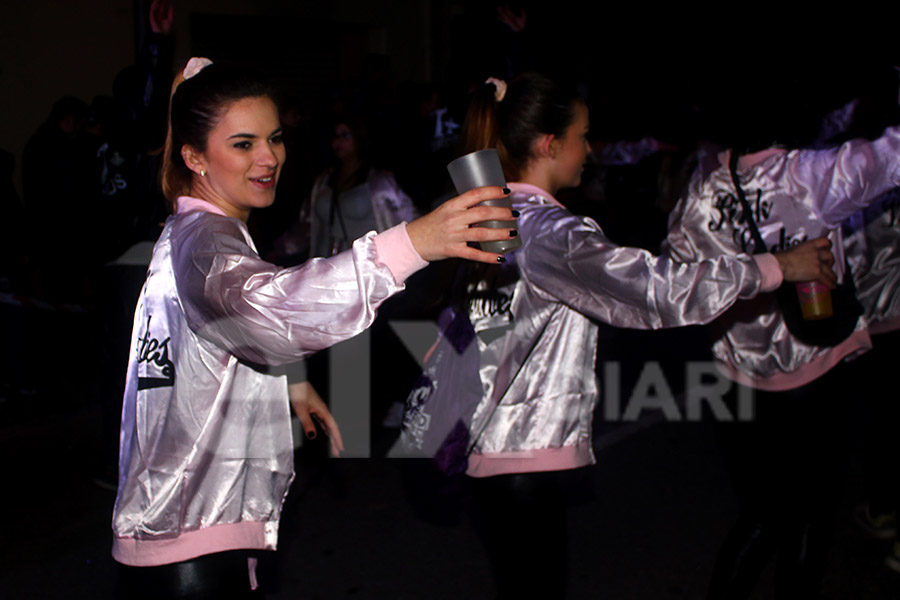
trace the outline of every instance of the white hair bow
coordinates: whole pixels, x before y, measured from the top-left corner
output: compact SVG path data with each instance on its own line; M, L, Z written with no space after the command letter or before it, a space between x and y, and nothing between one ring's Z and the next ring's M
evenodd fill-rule
M203 57L192 57L186 65L183 71L183 75L185 80L192 78L203 69L213 63L210 59Z
M500 103L504 98L506 94L507 89L507 85L505 81L495 78L491 77L486 80L484 84L493 84L495 87L495 100Z

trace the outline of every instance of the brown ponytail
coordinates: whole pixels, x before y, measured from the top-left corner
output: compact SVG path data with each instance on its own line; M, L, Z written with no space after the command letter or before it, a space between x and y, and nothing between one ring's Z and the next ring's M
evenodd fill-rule
M508 82L502 101L498 102L494 96L497 89L493 83L481 85L472 97L464 123L462 136L465 153L487 148L497 148L507 181L517 181L530 160L533 142L543 134L562 136L575 117L575 108L580 99L575 90L563 87L542 74L534 73L525 73Z
M463 123L461 139L462 143L462 154L466 154L480 150L494 148L499 140L499 131L497 123L497 102L495 98L495 86L489 82L480 86L473 94Z
M162 192L167 201L170 212L175 213L175 203L178 197L187 194L190 188L190 173L185 174L179 167L183 165L183 160L180 154L180 146L176 149L173 143L172 118L172 99L178 86L185 81L183 70L180 70L175 77L171 88L167 122L167 127L160 174L160 181Z

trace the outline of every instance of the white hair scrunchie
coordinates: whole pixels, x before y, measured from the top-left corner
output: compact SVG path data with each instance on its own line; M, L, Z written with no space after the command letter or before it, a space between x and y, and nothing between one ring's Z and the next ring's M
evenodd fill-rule
M186 65L183 71L184 80L190 79L206 67L213 63L210 59L203 57L192 57Z
M506 94L507 89L507 85L505 81L495 78L491 77L486 80L484 84L493 84L495 87L495 99L498 103L502 101Z

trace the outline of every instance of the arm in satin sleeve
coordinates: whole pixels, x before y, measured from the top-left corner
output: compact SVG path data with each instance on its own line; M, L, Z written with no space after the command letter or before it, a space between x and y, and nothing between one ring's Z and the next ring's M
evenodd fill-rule
M695 210L698 204L687 201L690 196L684 196L669 213L669 228L666 239L662 243L662 252L677 262L686 263L694 263L708 257L720 255L733 255L720 249L711 251L703 246L709 243L708 239L698 239L698 232L704 231L700 221L708 219ZM762 253L751 256L759 271L761 278L759 292L771 292L778 288L784 281L780 267L774 255L770 253ZM695 189L696 183L692 181L690 189Z
M393 268L380 260L375 233L371 233L355 241L351 249L334 257L313 259L297 267L284 269L262 261L250 247L237 221L217 216L205 215L188 224L173 247L173 260L178 293L192 330L241 359L260 364L279 364L291 362L360 333L373 322L379 304L403 288L402 278L409 272L408 266L402 266L399 282Z
M696 187L697 174L695 172L687 189L687 194L682 196L670 212L668 218L668 230L667 235L661 246L662 252L680 262L696 262L703 256L702 252L698 249L694 239L698 228L696 223L692 222L693 217L692 210L696 205L689 201Z
M900 127L889 128L876 140L857 139L849 141L836 148L824 150L796 150L788 153L785 161L776 168L783 169L783 174L773 173L773 177L781 176L787 193L794 192L798 198L810 198L817 216L830 228L834 228L854 213L870 204L886 192L900 184Z
M656 256L642 249L617 246L609 241L594 221L574 216L560 208L547 205L521 212L518 223L526 244L517 259L523 276L537 289L588 316L618 327L650 329L707 323L721 314L739 298L753 297L760 291L761 275L755 262L748 256L721 256L714 259L688 263L677 262L666 256Z

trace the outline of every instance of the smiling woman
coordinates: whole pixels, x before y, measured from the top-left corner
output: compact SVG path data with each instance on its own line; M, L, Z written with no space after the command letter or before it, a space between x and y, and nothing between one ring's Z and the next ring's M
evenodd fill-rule
M250 208L267 206L273 203L275 186L286 156L273 88L248 71L216 65L211 67L202 59L192 59L185 78L176 80L171 109L171 123L166 150L166 162L163 168L163 191L169 199L188 194L210 202L230 216L246 221ZM218 93L207 93L209 88L216 89ZM198 81L207 85L193 85Z
M246 221L252 208L261 208L271 205L275 198L275 186L286 156L276 105L268 96L240 99L231 105L218 123L210 132L205 152L186 144L181 149L182 158L190 170L201 175L201 179L196 182L194 192L210 201L228 215Z
M238 69L192 58L173 90L163 170L163 189L174 210L156 244L136 312L122 413L118 493L113 515L113 557L121 564L122 598L257 598L255 564L262 550L275 550L282 504L293 477L293 450L289 412L292 405L308 435L315 435L315 419L331 438L334 453L342 449L339 431L325 404L303 384L289 386L279 367L355 335L370 326L381 303L404 287L405 279L430 261L455 256L497 264L499 255L471 248L467 242L507 238L515 232L470 226L484 220L512 220L511 209L475 205L510 193L499 188L482 188L450 200L428 215L380 233L368 232L341 254L284 270L260 259L245 223L252 209L271 205L286 156L272 92L255 77Z

